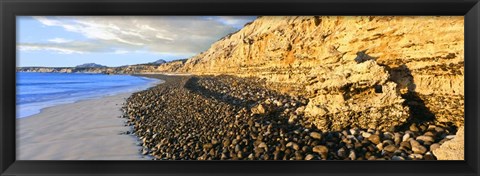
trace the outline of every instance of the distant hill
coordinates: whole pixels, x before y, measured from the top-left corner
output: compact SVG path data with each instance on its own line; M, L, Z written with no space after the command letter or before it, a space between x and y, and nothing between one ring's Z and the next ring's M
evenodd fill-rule
M162 64L166 63L166 61L162 59L160 59L158 60L150 63L153 64Z
M103 65L92 63L84 63L86 64L79 65L74 68L103 68L108 67Z

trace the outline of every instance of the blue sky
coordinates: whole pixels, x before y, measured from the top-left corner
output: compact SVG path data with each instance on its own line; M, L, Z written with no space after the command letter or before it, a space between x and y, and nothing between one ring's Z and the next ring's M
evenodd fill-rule
M226 35L242 28L244 24L252 21L257 18L253 16L145 16L138 17L130 16L36 16L22 16L17 18L17 66L23 67L28 66L70 67L86 63L95 63L110 66L118 66L152 62L159 59L169 60L181 59L190 57L208 49L212 43Z

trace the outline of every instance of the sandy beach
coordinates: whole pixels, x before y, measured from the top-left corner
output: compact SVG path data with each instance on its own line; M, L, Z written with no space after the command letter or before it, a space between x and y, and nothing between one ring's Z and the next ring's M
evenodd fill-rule
M129 97L131 93L120 94L96 99L85 100L70 104L65 104L43 109L41 113L25 118L17 119L17 160L140 160L148 158L140 154L141 147L136 145L138 141L134 135L119 134L123 132L129 131L131 127L124 126L124 119L118 117L122 115L120 108L125 99Z

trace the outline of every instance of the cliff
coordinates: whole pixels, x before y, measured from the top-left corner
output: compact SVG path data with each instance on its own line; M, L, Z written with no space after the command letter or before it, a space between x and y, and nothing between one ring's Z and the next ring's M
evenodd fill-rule
M178 71L199 74L228 74L246 77L251 76L263 78L275 85L274 89L293 94L302 94L311 99L306 109L306 113L310 115L319 128L338 129L350 123L362 127L388 128L399 125L408 120L418 122L434 119L438 122L453 123L458 126L463 125L464 74L463 17L261 17L236 33L227 36L212 45L210 49L189 59Z
M182 60L156 65L147 64L112 68L104 68L95 70L106 73L162 73L169 72L218 75L225 74L247 77L265 78L271 89L297 96L303 96L309 99L308 105L303 107L307 116L319 129L336 130L350 126L365 128L390 129L395 127L408 126L412 123L434 122L462 126L464 109L464 24L463 17L332 17L260 17L237 32L226 36L215 43L207 50L186 60ZM67 68L57 68L53 72L76 72ZM48 68L37 68L43 71Z

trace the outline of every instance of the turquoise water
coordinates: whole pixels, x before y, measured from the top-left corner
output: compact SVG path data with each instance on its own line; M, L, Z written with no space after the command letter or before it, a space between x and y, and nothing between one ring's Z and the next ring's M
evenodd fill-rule
M16 99L16 117L19 118L30 116L39 113L44 108L67 103L72 103L81 100L95 98L122 93L137 91L145 89L159 82L159 80L141 77L137 77L128 75L115 75L76 73L41 73L19 72L16 77L17 81L16 86L17 90Z

